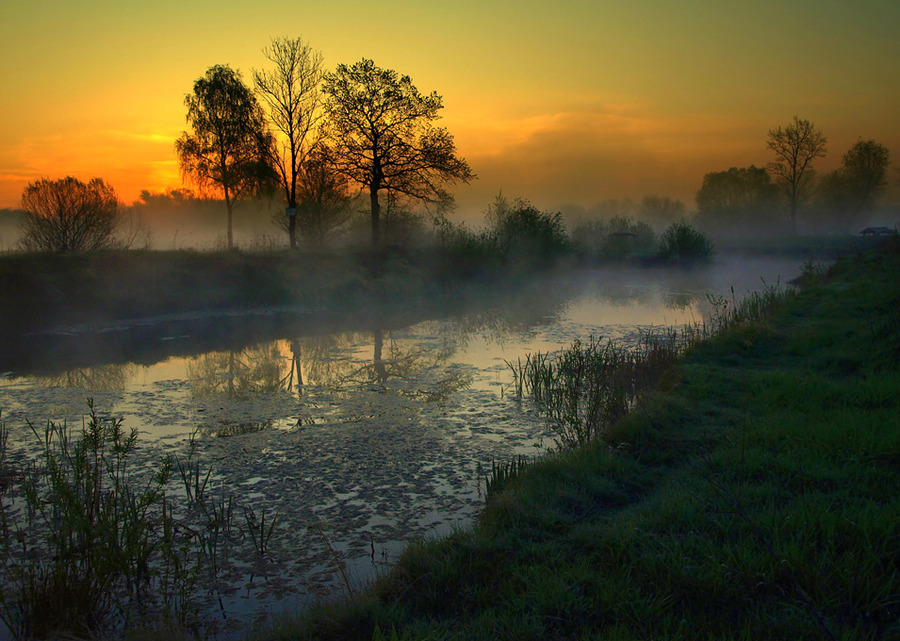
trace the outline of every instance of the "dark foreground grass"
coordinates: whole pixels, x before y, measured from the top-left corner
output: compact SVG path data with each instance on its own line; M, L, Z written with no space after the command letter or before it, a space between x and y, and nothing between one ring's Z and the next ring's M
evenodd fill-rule
M900 639L900 247L894 241L879 250L841 259L820 284L779 302L771 318L736 323L715 338L692 347L674 368L675 386L652 395L596 442L523 466L510 466L501 492L492 494L476 529L411 546L388 576L351 601L323 605L258 637L268 639Z

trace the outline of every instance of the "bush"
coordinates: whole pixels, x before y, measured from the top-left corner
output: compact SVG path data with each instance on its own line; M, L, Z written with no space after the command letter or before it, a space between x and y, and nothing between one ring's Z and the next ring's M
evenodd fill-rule
M710 261L715 253L714 247L706 235L684 222L678 222L669 226L663 234L658 245L657 255L660 259L686 264L692 264Z
M571 245L560 213L542 212L526 201L517 199L511 207L496 219L493 230L500 250L508 258L541 262L568 253Z
M87 184L71 176L62 179L52 180L45 178L31 183L23 190L22 207L25 212L22 221L23 237L19 244L25 249L31 251L62 252L74 252L113 248L118 245L115 234L120 222L118 200L114 190L100 178L93 178Z

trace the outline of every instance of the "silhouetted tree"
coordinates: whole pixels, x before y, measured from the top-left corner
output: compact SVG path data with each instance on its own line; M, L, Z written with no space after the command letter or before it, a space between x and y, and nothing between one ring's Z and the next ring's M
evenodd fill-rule
M115 190L99 178L93 178L87 184L70 176L65 178L54 180L44 178L28 184L23 191L22 198L23 215L22 220L23 237L19 243L28 251L77 252L111 248L120 245L114 236L120 221L119 205Z
M696 223L705 229L720 232L739 233L762 230L774 224L778 218L779 198L779 189L772 181L770 175L763 169L752 165L745 168L733 167L726 171L708 173L704 176L703 183L696 196L697 210Z
M459 181L468 182L474 176L466 162L457 156L453 139L447 130L433 125L442 106L442 98L436 93L421 95L408 76L399 76L395 71L377 67L372 60L364 59L352 65L339 64L335 72L326 74L324 83L326 122L336 170L369 190L371 211L372 244L378 246L381 242L379 193L384 189L417 201L439 201L449 198L441 183Z
M299 199L297 192L303 166L313 146L313 132L320 115L320 84L322 76L322 56L301 39L275 38L263 52L275 67L270 71L252 70L256 90L267 107L267 115L275 132L276 144L270 147L271 155L270 162L277 172L279 184L284 193L288 216L287 227L291 249L296 247L296 218Z
M327 158L322 153L313 153L304 164L298 176L296 191L297 212L294 218L301 237L310 247L322 246L334 232L350 220L354 212L354 199L349 193L347 180L336 172ZM289 223L279 214L275 223L286 229Z
M871 139L866 141L859 140L843 155L841 168L824 176L819 188L819 208L826 213L832 226L845 230L854 225L862 223L867 214L873 209L879 196L883 193L887 185L887 170L890 164L890 151L884 146Z
M272 137L266 128L265 116L252 92L243 82L238 72L225 65L217 65L208 69L205 75L194 83L193 93L186 96L187 117L192 133L184 132L176 142L175 147L183 175L204 189L211 187L222 192L227 210L227 246L233 248L233 210L236 200L250 191L257 191L272 179L272 170L268 163L273 143Z
M767 145L770 150L774 152L776 160L768 164L768 169L785 191L789 205L789 218L792 234L797 235L797 210L814 176L813 164L816 158L825 157L827 139L810 121L794 116L792 123L786 126L770 130Z

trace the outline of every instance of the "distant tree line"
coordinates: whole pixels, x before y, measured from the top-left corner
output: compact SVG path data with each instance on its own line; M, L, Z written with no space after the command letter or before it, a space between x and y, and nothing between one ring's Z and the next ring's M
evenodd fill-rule
M886 188L891 155L885 146L873 140L859 140L844 154L840 168L817 180L814 163L827 153L827 138L812 122L795 116L791 123L768 131L767 147L775 157L765 168L751 166L706 174L696 198L697 206L696 223L703 228L718 234L737 234L752 232L796 235L801 214L805 214L806 227L826 231L849 232L866 223Z

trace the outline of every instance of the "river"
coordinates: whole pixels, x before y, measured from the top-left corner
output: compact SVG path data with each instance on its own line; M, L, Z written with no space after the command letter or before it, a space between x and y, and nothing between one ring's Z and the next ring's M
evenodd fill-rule
M553 434L531 404L512 398L509 365L530 353L554 351L591 337L628 344L648 329L701 322L710 308L709 295L732 298L797 277L801 267L798 259L740 261L723 259L708 268L688 271L634 268L589 270L545 276L525 288L462 306L458 313L401 324L389 315L335 323L336 331L296 320L308 310L246 310L223 317L186 317L61 332L21 370L5 371L0 379L0 409L9 433L8 451L24 459L38 443L27 422L39 427L50 420L80 427L90 397L100 413L123 418L123 426L140 430L134 468L147 472L166 454L195 462L204 475L209 470L208 494L233 497L236 542L230 549L232 561L208 587L204 623L211 635L229 639L264 618L343 591L352 591L392 565L409 540L441 536L472 524L483 504L484 480L494 462L543 453L554 445ZM261 555L249 528L266 516L275 525ZM173 501L185 496L179 480L170 484ZM261 317L266 331L253 335ZM33 339L46 346L47 336Z

